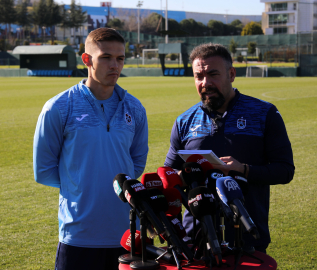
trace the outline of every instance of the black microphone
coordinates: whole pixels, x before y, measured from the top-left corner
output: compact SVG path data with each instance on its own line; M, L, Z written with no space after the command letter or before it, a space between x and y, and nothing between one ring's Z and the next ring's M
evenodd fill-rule
M153 188L148 190L151 199L150 204L155 213L159 216L159 218L164 225L165 229L165 231L164 235L176 249L176 250L179 254L183 254L183 256L187 259L191 261L193 260L193 255L187 245L178 237L177 233L172 225L170 220L167 218L165 213L168 209L169 207L168 202L163 194L160 190L156 188Z
M229 206L223 203L223 202L219 197L216 188L216 183L217 179L225 176L225 175L221 170L217 169L211 169L206 172L206 176L207 178L206 183L207 181L207 186L211 191L215 198L217 203L221 210L223 214L223 215L230 224L233 225L233 213Z
M148 192L148 190L144 187L142 183L136 180L128 180L130 181L125 181L123 184L123 192L125 196L125 197L131 206L136 209L141 213L143 212L149 221L153 226L157 232L159 234L163 233L165 230L163 225L158 219L150 206L150 198Z
M113 187L115 192L119 198L119 199L125 203L127 202L127 201L122 190L123 184L126 180L131 180L131 177L125 174L121 173L115 176L113 180Z
M245 208L242 203L244 200L242 192L240 187L236 181L232 177L228 176L229 177L218 178L216 183L217 189L218 194L220 198L225 204L230 206L232 210L235 214L241 221L245 228L255 239L259 239L260 237L256 226Z
M202 183L204 183L204 173L202 168L198 163L194 162L184 162L182 166L182 170L181 175L186 184L192 189L197 187Z
M210 190L206 187L198 187L189 191L188 200L189 205L192 215L200 221L203 232L205 236L206 236L212 252L217 261L217 265L222 262L221 250L215 230L213 225L213 221L211 215L215 214L216 208L214 202L214 197Z

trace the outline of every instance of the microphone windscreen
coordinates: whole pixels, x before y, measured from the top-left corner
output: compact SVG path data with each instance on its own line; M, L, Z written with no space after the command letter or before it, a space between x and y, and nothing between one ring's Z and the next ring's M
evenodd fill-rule
M205 173L209 170L213 169L213 167L211 163L203 156L199 154L193 154L187 158L186 162L195 162L199 164L202 168L203 172Z
M142 175L141 182L147 189L152 188L157 188L161 190L163 190L163 185L162 181L157 173L153 172L154 173L146 173Z
M207 186L212 192L215 196L216 190L216 182L218 178L223 177L226 175L220 170L218 169L213 169L206 172L206 174L207 180L206 178Z
M113 186L114 190L117 195L122 201L126 203L127 201L125 197L122 189L123 185L123 183L127 180L131 180L131 177L125 174L121 173L115 176L113 180Z
M125 249L130 252L131 250L131 235L130 230L126 230L126 231L123 235L120 242L121 246ZM142 250L142 244L141 240L140 231L136 230L135 235L135 253L137 254L141 254Z
M229 205L234 199L238 199L242 201L244 200L242 192L240 187L236 181L232 178L232 177L228 176L226 177L218 178L216 182L217 193L218 193L220 199L227 205Z
M230 170L228 174L228 176L230 176L238 183L241 188L243 195L246 196L248 194L249 188L248 182L246 178L243 173L237 171L231 170Z
M189 191L188 196L188 202L190 210L192 214L195 218L199 219L206 215L214 215L216 212L216 206L214 201L214 197L210 190L206 187L201 186L193 189Z
M122 189L125 197L129 203L133 208L137 208L137 204L138 205L144 201L148 202L148 195L147 191L143 185L142 183L137 180L124 181Z
M204 175L203 171L201 167L198 163L194 162L185 162L187 163L183 163L182 168L182 173L181 173L184 180L187 185L190 186L195 182L199 185L202 184L204 184Z
M164 212L166 212L168 209L168 203L166 199L161 190L160 190L156 188L152 188L147 190L151 200L150 201L150 205L155 213Z
M163 184L163 187L164 189L174 187L177 185L181 187L183 186L182 181L180 177L172 168L168 167L160 167L157 169L157 173L161 179Z
M168 203L168 209L165 213L168 215L176 216L177 215L181 212L182 208L182 198L180 193L177 189L173 188L165 188L167 189L163 189L163 193Z

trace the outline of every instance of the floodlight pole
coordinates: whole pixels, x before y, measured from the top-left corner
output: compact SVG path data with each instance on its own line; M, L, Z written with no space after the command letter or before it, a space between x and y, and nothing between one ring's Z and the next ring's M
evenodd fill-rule
M138 1L137 8L138 6L138 44L140 44L140 8L143 4L143 1Z
M167 33L168 29L168 0L166 0L166 4L165 17L165 30ZM165 43L168 44L168 34L166 34L165 37Z

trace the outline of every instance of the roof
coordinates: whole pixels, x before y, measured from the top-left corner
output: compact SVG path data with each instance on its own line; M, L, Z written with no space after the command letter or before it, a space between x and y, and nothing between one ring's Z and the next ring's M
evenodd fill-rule
M75 53L73 48L71 46L67 45L43 45L39 46L16 46L12 53L15 54L23 55L28 54L26 55L33 54L70 54Z

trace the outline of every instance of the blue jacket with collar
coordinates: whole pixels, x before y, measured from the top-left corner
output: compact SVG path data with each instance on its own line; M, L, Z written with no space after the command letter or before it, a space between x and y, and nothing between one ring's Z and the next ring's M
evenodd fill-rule
M129 205L122 202L115 193L113 187L113 178L119 173L124 173L133 178L138 178L142 173L145 167L148 150L148 131L146 113L144 108L138 100L117 85L114 88L120 99L117 110L108 124L99 103L84 82L80 83L61 93L48 101L44 106L37 123L34 139L33 158L35 180L39 183L50 186L60 188L59 209L58 217L59 221L59 241L69 245L83 247L120 247L120 241L123 234L129 227Z
M165 161L165 165L180 170L183 161L177 154L177 150L206 150L211 149L218 157L231 156L240 162L251 165L248 177L249 187L249 192L245 199L245 207L258 228L261 238L255 241L250 235L245 235L246 244L258 246L270 243L270 237L268 225L270 189L269 185L286 184L292 180L294 173L294 167L292 151L283 120L275 106L267 102L241 94L235 88L236 94L233 100L229 103L227 111L222 118L215 120L216 113L205 110L200 102L192 107L177 118L172 129L170 148ZM192 218L185 214L184 226L189 234L192 230ZM229 226L226 226L226 231L230 239Z

